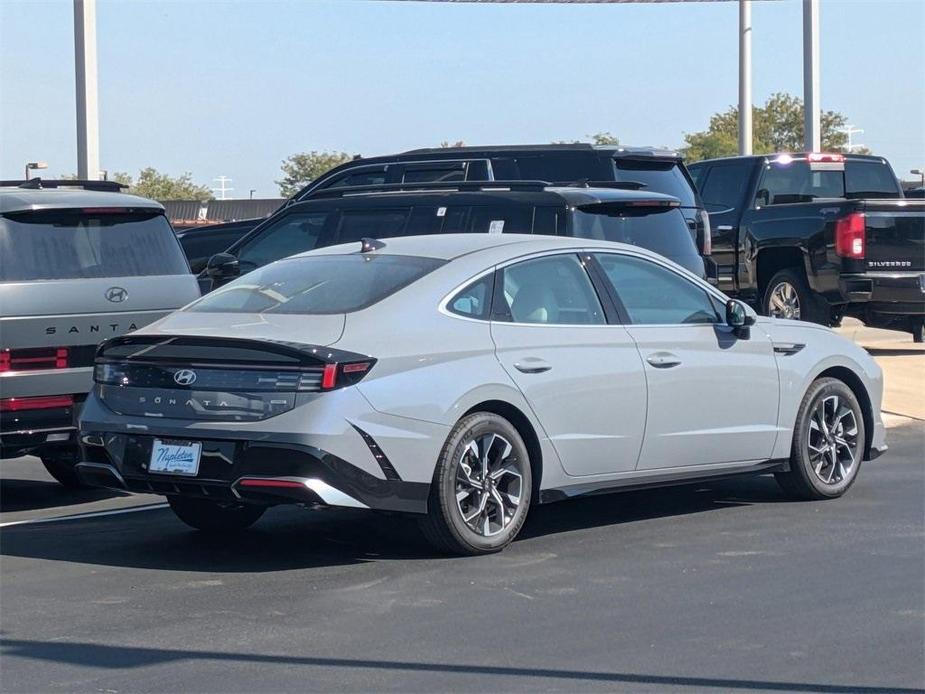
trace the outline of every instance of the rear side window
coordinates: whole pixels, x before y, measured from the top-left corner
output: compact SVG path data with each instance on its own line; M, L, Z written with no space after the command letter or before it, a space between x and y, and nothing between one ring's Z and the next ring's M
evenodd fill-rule
M693 260L695 267L703 266L681 210L674 208L636 208L619 205L594 204L576 208L573 219L573 235L577 237L625 243L648 249L672 259L686 266Z
M680 163L673 160L642 160L618 158L614 160L614 177L616 181L632 181L641 183L645 185L644 191L662 193L677 197L681 202L681 206L692 207L697 205L693 188L681 169Z
M189 274L189 266L173 231L164 214L145 212L94 212L78 210L46 210L8 214L0 219L0 281L20 281Z
M333 188L359 186L374 185L381 185L385 183L387 175L385 167L360 169L352 172L346 172L330 183L322 186L322 188Z
M699 182L701 193L706 209L711 212L720 212L741 206L743 200L745 196L751 170L751 165L747 162L728 164L714 165L710 170L706 179Z
M384 238L402 235L411 212L410 208L402 208L371 210L349 210L343 211L337 236L337 243L351 243L365 237Z
M555 183L566 183L587 180L610 180L613 174L608 168L605 160L593 153L578 154L570 153L546 153L533 156L529 155L516 157L516 165L519 175L514 177L523 180L537 180ZM496 179L502 180L498 170L503 171L503 165L494 166Z
M435 162L428 165L406 165L401 182L408 183L450 182L466 180L466 164L462 162L446 163Z
M501 205L489 205L485 206L473 206L469 217L468 232L473 233L513 233L528 234L532 233L533 207L528 205L521 206Z
M500 307L495 315L517 323L536 324L578 325L603 324L605 320L601 304L586 272L577 256L564 254L524 261L502 269L503 296L494 298L494 304Z
M494 278L494 274L489 274L477 280L459 292L448 302L447 307L449 311L461 316L475 319L488 320L490 312Z
M371 306L424 276L445 262L437 259L408 256L352 254L348 255L326 255L288 259L259 269L207 295L185 309L194 312L217 313L265 313L310 315L348 313Z

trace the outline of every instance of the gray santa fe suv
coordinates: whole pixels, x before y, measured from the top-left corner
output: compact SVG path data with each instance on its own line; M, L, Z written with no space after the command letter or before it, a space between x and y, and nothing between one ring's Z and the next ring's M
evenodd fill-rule
M65 486L76 486L76 424L78 411L92 384L93 359L98 345L103 339L138 329L199 296L198 286L159 202L117 192L119 184L99 182L42 181L34 179L19 186L0 186L0 425L0 458L10 458L28 454L38 455L50 473Z
M81 414L82 478L115 489L164 494L178 517L194 527L223 533L251 525L269 505L284 503L353 507L418 514L427 538L448 551L473 554L500 550L518 534L531 505L629 486L667 484L725 475L774 473L786 491L805 498L832 498L848 491L862 463L885 449L880 411L881 371L864 349L818 325L764 318L663 257L631 245L561 237L468 234L390 239L330 247L266 265L133 335L107 340L97 358L94 389Z

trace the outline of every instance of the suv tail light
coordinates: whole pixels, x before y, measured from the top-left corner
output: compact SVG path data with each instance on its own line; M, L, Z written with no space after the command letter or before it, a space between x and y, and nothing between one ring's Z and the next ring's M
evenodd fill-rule
M69 367L69 349L64 347L52 348L0 349L0 372L37 370L46 369L63 369Z
M74 399L73 395L56 395L54 396L47 396L12 398L4 399L0 400L0 412L13 412L29 410L60 408L71 407L74 403Z
M856 212L835 221L835 249L838 256L851 259L864 259L866 249L866 221L863 213Z

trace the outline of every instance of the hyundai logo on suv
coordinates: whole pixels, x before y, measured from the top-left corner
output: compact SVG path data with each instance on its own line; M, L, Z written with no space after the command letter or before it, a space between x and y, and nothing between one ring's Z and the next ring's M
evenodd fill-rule
M197 379L197 375L194 370L186 369L178 370L174 375L174 380L178 385L185 386L192 385Z
M121 303L127 298L128 294L127 290L121 287L113 286L106 290L105 297L108 301L115 303Z

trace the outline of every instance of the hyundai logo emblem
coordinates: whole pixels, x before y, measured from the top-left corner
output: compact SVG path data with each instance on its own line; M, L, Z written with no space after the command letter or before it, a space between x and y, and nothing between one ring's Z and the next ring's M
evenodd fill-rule
M120 303L126 300L128 293L126 289L117 286L113 286L106 290L105 297L108 301L115 303Z
M174 380L178 385L185 386L189 386L196 382L197 378L195 371L188 369L184 369L177 371L174 375Z

